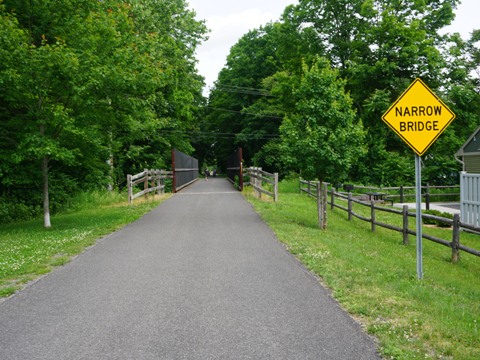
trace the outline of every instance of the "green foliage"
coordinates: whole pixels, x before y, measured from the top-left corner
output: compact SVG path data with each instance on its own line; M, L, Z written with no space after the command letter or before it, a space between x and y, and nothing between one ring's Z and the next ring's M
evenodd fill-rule
M452 220L454 218L451 214L443 212L436 210L423 210L422 213L436 216ZM452 227L450 226L452 225L440 220L430 219L423 218L423 223L426 224L430 224L435 225L441 227Z
M79 193L72 197L70 205L66 212L69 213L74 212L78 212L91 209L95 207L104 207L111 206L115 204L122 203L126 197L126 193L111 192L103 190L91 190L91 191Z
M7 199L6 197L0 197L0 217L4 223L26 220L36 217L40 216L41 212L39 207L35 207L27 205L23 202L11 202L11 199Z
M457 34L442 35L440 30L451 23L458 0L420 1L302 0L296 5L287 7L281 19L277 22L249 32L233 48L210 96L209 105L213 108L203 127L208 131L235 134L234 139L209 138L203 146L206 153L214 147L219 162L239 146L243 146L247 165L251 162L266 169L284 174L299 170L299 164L288 150L294 141L291 137L288 145L277 139L267 139L268 134L278 136L280 127L297 120L300 104L319 102L314 91L300 91L305 66L311 68L319 56L329 60L330 66L338 72L337 79L345 79L343 87L351 99L351 106L356 113L355 123L363 123L366 141L347 172L340 175L359 182L381 185L411 182L413 174L413 151L380 120L382 115L416 77L421 77L447 104L457 115L456 119L429 150L424 159L425 167L424 178L431 184L453 184L457 178L454 174L462 169L452 156L478 125L480 118L480 83L477 76L480 62L478 42L480 32L476 30L466 42ZM343 132L340 125L331 127L332 132ZM266 114L273 114L283 119L270 119Z
M252 164L252 159L266 143L273 139L278 138L280 125L282 120L282 112L269 106L275 97L267 89L263 89L262 83L264 79L275 74L278 70L277 41L277 24L269 24L264 27L248 32L232 48L227 60L226 66L222 70L208 101L208 112L205 120L201 125L202 130L219 135L205 138L200 145L199 157L203 158L207 156L209 150L213 147L219 168L223 168L225 159L239 147L243 148L243 157L248 165Z
M38 201L43 190L47 207L50 196L53 211L63 208L68 196L81 190L123 186L126 174L149 168L165 167L169 162L171 148L176 147L186 151L193 150L188 140L177 134L194 128L199 106L202 102L201 89L204 82L195 69L195 48L204 38L206 29L203 23L195 20L195 13L188 9L185 0L128 2L114 0L96 1L77 0L46 1L5 0L0 5L0 195L27 204L32 199ZM49 179L50 187L44 186Z
M280 139L276 140L271 140L260 149L255 155L253 159L254 164L268 172L278 172L281 179L288 174L289 169L296 169L296 160L285 142Z
M240 185L239 178L236 174L235 176L234 179L234 186L236 189L240 189Z
M356 121L351 99L344 91L345 82L339 79L339 74L337 70L331 68L327 60L319 58L311 68L304 66L304 73L299 87L294 93L297 103L294 113L285 119L281 129L283 139L291 151L291 156L295 158L303 176L310 179L317 178L322 181L329 180L344 180L348 175L349 170L356 158L363 153L363 140L364 136L362 124Z

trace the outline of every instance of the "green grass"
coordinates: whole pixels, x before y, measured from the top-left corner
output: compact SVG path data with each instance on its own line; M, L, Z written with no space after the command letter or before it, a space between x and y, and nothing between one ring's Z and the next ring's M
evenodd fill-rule
M279 203L260 201L247 194L248 199L291 252L295 255L328 286L341 305L364 325L367 332L378 338L382 355L389 359L480 359L480 258L463 253L458 264L450 263L451 249L425 240L423 246L424 280L418 281L416 273L416 258L415 237L411 237L410 245L402 246L402 234L378 227L375 233L371 232L369 223L356 219L348 221L346 212L339 209L329 210L327 231L318 230L315 200L298 194L298 185L291 182L281 183ZM461 242L476 249L480 248L480 235L461 233ZM401 226L401 216L377 212L377 220ZM451 229L433 229L429 227L423 232L447 239L451 238ZM369 209L363 210L354 205L354 211L368 215ZM411 219L411 228L415 228L414 219Z
M134 221L157 206L166 197L159 197L149 200L136 200L134 205L130 206L125 200L126 194L102 193L97 193L82 194L73 201L72 206L68 212L54 216L52 220L52 227L48 229L43 228L42 220L36 220L0 225L0 297L9 296L29 282L59 266L64 265L74 256L80 253L87 247L95 244L96 240Z

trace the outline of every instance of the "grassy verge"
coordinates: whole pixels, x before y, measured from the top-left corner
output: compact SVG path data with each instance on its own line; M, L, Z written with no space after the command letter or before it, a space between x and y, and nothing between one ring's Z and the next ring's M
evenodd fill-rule
M411 246L402 246L402 234L378 227L375 233L370 232L370 224L356 219L349 222L346 213L338 209L328 211L328 229L324 231L318 229L316 221L316 204L314 200L298 193L298 184L282 183L280 190L280 201L276 203L260 201L247 194L248 199L281 240L308 268L320 276L325 285L332 289L333 295L342 305L349 312L363 324L368 332L378 338L382 355L389 359L480 359L480 258L464 253L458 265L450 262L451 249L424 240L424 280L418 281L416 275L416 259L415 238L411 237ZM480 248L480 235L461 233L462 242L476 248ZM394 214L384 214L380 221L393 224L401 222ZM441 233L450 230L425 228L425 232L441 237ZM443 235L447 240L450 235Z
M44 230L41 220L29 221L0 225L0 297L9 296L29 282L46 273L50 272L54 267L62 265L69 261L71 257L80 253L87 247L92 245L101 237L112 232L137 219L157 206L165 197L158 196L146 201L137 200L133 206L129 206L125 200L125 195L106 193L83 194L74 201L73 209L66 213L57 215L52 218L52 228Z

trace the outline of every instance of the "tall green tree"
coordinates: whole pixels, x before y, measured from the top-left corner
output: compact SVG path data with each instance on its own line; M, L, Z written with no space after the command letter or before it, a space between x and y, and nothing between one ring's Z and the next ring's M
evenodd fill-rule
M195 69L195 47L203 40L206 29L204 24L195 20L195 15L183 0L157 1L126 1L106 0L99 2L80 0L39 1L35 0L6 1L0 5L1 22L0 81L3 86L0 92L0 120L2 144L0 148L2 179L0 185L0 196L13 194L20 199L36 199L36 192L31 190L40 187L43 193L44 225L49 226L50 190L53 183L55 205L60 205L59 194L106 185L110 176L119 185L127 172L166 164L172 146L192 151L190 142L177 134L194 127L198 105L202 102L201 89L204 82ZM21 185L14 179L21 169L23 173L29 172Z
M279 67L276 51L277 44L273 35L276 24L269 24L264 27L248 32L232 48L228 56L226 65L221 71L218 79L208 101L208 118L204 128L208 132L213 132L223 135L212 139L207 139L214 144L218 158L225 159L238 147L242 146L244 157L248 163L267 141L278 136L278 128L282 119L282 114L274 109L267 109L263 106L252 106L272 97L263 87L262 83L263 79L276 73Z
M420 77L435 91L450 104L444 81L445 70L449 65L442 50L449 38L439 31L452 22L458 0L431 0L427 1L407 0L349 0L332 1L326 0L300 0L298 5L287 7L280 21L249 33L232 48L227 65L219 76L216 89L211 94L209 105L216 108L228 109L230 113L213 112L211 116L211 131L236 134L235 141L215 142L219 149L229 149L242 144L247 150L248 158L263 166L283 166L291 163L288 156L284 158L274 154L283 150L280 141L271 139L248 143L245 135L251 133L252 128L256 134L277 134L276 129L281 121L268 121L261 116L241 115L278 113L281 117L288 116L294 111L298 97L293 96L293 89L299 84L302 73L302 64L312 65L318 55L329 60L332 67L338 69L340 77L346 80L345 87L351 97L358 117L362 120L366 131L367 151L355 163L349 174L358 181L385 185L400 182L412 182L414 177L413 153L381 120L381 116L416 77ZM436 146L429 151L439 167L431 173L432 181L435 174L454 172L456 164L444 161L449 150L445 147ZM237 94L219 92L222 86L260 89L271 96L253 96L253 92ZM465 79L469 77L467 71L459 75ZM455 124L453 139L459 134ZM266 124L273 126L263 133Z
M364 132L362 123L356 119L350 96L345 91L346 82L339 77L339 71L331 67L329 61L319 57L311 67L304 65L304 72L299 87L295 90L294 95L297 101L294 113L285 119L281 127L282 139L289 146L303 176L310 178L316 178L322 182L327 181L344 181L348 176L348 172L357 158L366 150L363 143L364 137Z
M347 178L350 169L355 161L364 151L364 132L362 123L357 121L350 96L345 92L345 81L339 78L339 70L331 68L329 61L319 57L311 67L304 65L304 72L299 86L294 93L297 102L294 113L285 119L281 127L282 137L285 143L291 151L291 155L296 161L302 175L310 179L317 178L320 182L319 186L323 190L323 182L329 180L333 182L341 181ZM326 224L325 209L319 209L320 227L325 228Z
M367 131L368 152L357 163L354 175L359 181L391 183L398 180L392 175L400 172L405 164L400 161L394 171L384 172L381 166L372 169L371 164L389 163L394 167L395 161L409 155L409 150L380 120L382 115L416 77L420 77L427 82L432 89L437 90L441 85L441 75L445 64L438 46L445 41L439 30L451 23L458 0L419 1L413 0L402 1L380 0L329 1L325 0L301 0L288 18L307 41L339 70L342 77L347 79L346 89L350 92L357 112L361 118Z
M4 104L10 111L2 120L2 126L6 132L15 134L10 143L12 147L7 152L13 164L18 165L17 170L21 169L23 163L31 161L38 164L40 170L43 193L44 227L50 227L49 182L49 171L53 161L60 161L68 164L74 161L76 149L70 147L70 141L81 135L81 129L73 118L70 104L73 94L71 90L74 86L74 76L78 67L78 59L75 53L59 38L51 45L46 36L41 34L38 46L30 33L24 32L25 36L21 39L17 53L18 57L10 69L5 69L4 73L14 72L17 76L10 81L6 90L8 94L4 99ZM12 16L3 13L4 19Z

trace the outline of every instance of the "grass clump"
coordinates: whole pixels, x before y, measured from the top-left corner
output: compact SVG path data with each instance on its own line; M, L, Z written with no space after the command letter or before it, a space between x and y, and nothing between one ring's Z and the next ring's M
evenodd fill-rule
M85 248L94 244L96 240L134 221L157 206L166 196L159 196L145 200L137 200L134 205L129 205L126 200L126 195L110 192L93 192L80 195L72 202L72 206L65 212L52 217L52 227L48 229L43 228L41 220L32 220L0 225L0 297L9 296L29 282L42 275L51 271L54 267L64 265L74 256L82 252Z
M450 259L451 249L428 241L424 241L423 257L424 267L424 280L418 281L416 274L416 252L414 236L407 247L402 244L402 234L378 227L375 232L371 232L370 224L356 219L348 221L346 213L338 209L328 211L328 228L323 231L318 228L316 213L316 201L298 193L298 188L289 183L281 185L279 203L263 202L247 195L248 199L290 251L312 271L318 275L345 309L361 322L368 332L379 339L381 355L389 359L480 359L480 258L464 253L459 264L453 264ZM472 234L462 233L462 242L476 248L480 248L480 236ZM402 220L394 214L382 214L380 221L394 225ZM448 239L451 230L439 229L424 229L434 235Z

